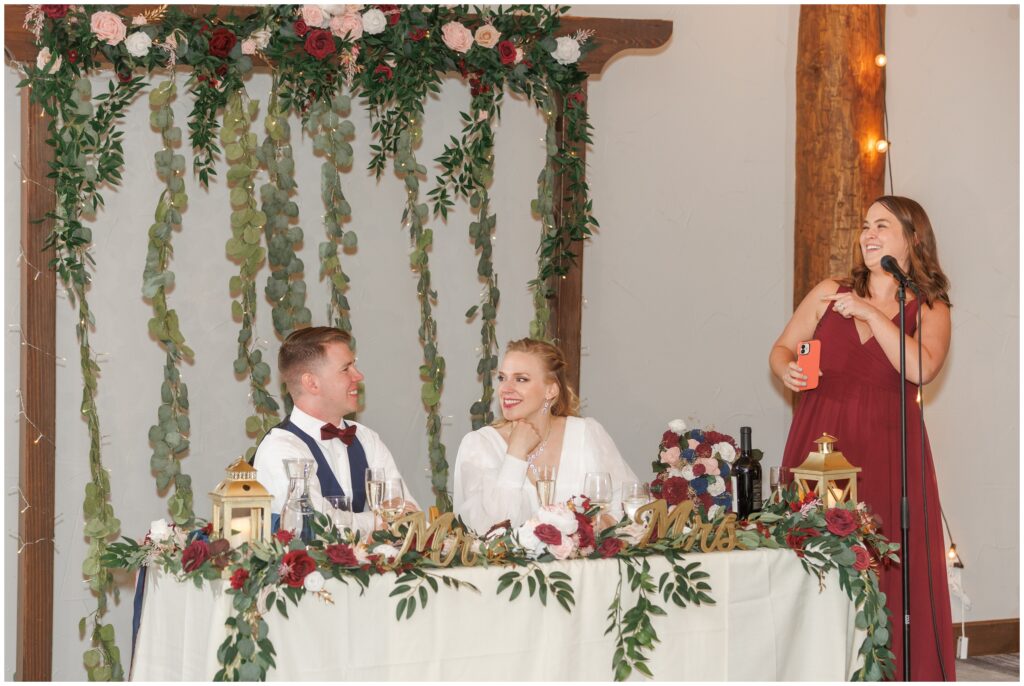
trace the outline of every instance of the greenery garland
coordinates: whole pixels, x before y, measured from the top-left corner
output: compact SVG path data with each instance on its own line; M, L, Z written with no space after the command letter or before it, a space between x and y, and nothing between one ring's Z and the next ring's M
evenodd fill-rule
M549 300L554 297L554 290L547 277L554 272L553 246L560 244L557 236L558 230L554 214L555 201L554 196L556 159L558 154L556 120L553 103L549 93L540 91L536 103L546 123L544 142L545 146L545 163L538 177L537 188L537 198L531 203L533 212L541 219L541 243L538 249L538 266L537 277L529 282L529 287L533 294L534 317L529 326L530 336L542 340L551 340Z
M291 224L299 215L298 205L290 198L297 186L294 177L295 165L289 140L291 132L286 113L280 106L276 79L270 95L265 122L267 137L256 151L257 160L268 170L269 181L260 187L262 210L267 219L264 229L267 243L267 254L270 271L264 293L272 304L272 317L274 329L283 340L295 329L311 323L311 311L305 307L306 284L303 278L304 266L294 250L304 240L302 227Z
M271 368L262 358L262 352L255 345L253 325L256 317L256 276L265 258L265 250L260 243L268 217L256 207L253 179L258 170L256 134L249 131L258 111L259 103L251 99L244 105L242 92L236 92L229 97L220 134L229 168L227 174L232 208L231 219L232 236L226 243L227 256L239 264L239 274L230 278L231 296L241 298L232 302L232 313L241 323L238 339L238 356L234 363L235 373L248 375L252 403L256 412L246 419L246 431L255 437L257 445L264 434L279 422L277 401L265 390L271 375ZM255 454L256 444L247 449L245 457L249 459Z
M173 481L176 490L167 503L172 519L178 525L190 525L194 517L191 477L181 471L181 461L189 447L190 422L187 384L180 377L180 363L194 359L194 352L185 344L176 310L168 309L166 288L174 283L174 273L167 268L173 252L172 243L174 229L182 224L181 212L188 200L182 175L185 170L185 157L173 150L181 140L181 129L174 125L173 112L169 104L176 94L176 86L172 77L150 91L149 102L153 110L150 117L151 125L160 131L164 147L154 155L157 174L165 183L155 214L155 221L149 230L149 242L143 278L143 296L151 301L154 313L148 324L149 331L165 351L164 380L161 386L161 402L157 414L157 423L149 428L149 439L154 448L150 464L156 478L157 488L162 491Z

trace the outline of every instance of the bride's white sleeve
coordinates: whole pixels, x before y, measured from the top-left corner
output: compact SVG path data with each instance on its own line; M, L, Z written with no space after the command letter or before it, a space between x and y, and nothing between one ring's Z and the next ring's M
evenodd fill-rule
M599 422L592 418L585 418L586 425L584 441L588 451L592 453L594 462L600 471L605 471L610 474L612 483L612 501L609 513L617 520L622 517L622 491L623 483L629 481L636 481L637 477L621 455L611 437Z
M454 510L470 528L482 535L494 524L509 518L513 526L518 526L529 517L533 508L530 498L532 490L524 487L529 484L526 476L527 466L525 461L502 453L477 430L466 435L461 442L456 459L454 481Z

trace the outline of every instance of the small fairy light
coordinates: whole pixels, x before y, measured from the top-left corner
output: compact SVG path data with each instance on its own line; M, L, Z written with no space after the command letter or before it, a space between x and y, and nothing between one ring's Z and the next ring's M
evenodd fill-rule
M890 143L885 139L880 139L874 145L876 152L882 154L886 153L889 148Z
M884 53L880 53L875 56L874 61L877 67L882 68L887 65L887 57Z

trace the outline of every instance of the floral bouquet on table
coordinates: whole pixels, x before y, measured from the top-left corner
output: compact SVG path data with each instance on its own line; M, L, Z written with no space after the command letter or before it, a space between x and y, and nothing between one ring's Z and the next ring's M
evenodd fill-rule
M522 524L515 532L514 536L529 558L545 561L552 559L564 560L574 557L586 557L595 552L594 518L600 509L591 505L589 499L582 496L575 496L563 504L556 504L541 507L535 516Z
M677 419L670 422L660 441L658 459L651 464L657 475L650 486L653 497L665 499L670 508L687 499L694 502L695 508L707 522L731 511L733 495L731 479L732 465L738 454L734 439L730 436L712 430L688 429L683 420Z

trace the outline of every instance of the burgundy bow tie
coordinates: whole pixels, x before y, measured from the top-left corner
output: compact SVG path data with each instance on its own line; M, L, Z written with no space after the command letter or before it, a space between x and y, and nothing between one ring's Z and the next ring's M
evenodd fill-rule
M338 438L347 446L351 445L356 436L356 426L354 425L342 429L330 423L326 423L321 428L321 440L328 440L334 438Z

